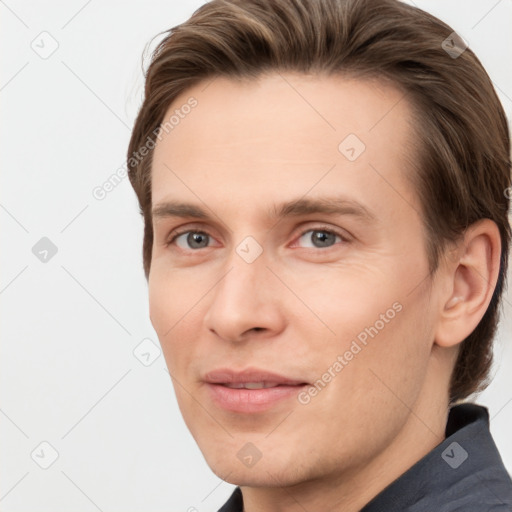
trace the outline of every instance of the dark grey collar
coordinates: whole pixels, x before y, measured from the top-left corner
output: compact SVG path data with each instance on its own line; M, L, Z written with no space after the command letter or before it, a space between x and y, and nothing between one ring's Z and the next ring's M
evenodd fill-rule
M374 498L359 512L461 512L512 512L512 482L506 470L489 430L489 416L486 408L469 403L455 406L450 409L446 430L446 439ZM243 502L241 490L238 486L224 505L218 512L243 512Z

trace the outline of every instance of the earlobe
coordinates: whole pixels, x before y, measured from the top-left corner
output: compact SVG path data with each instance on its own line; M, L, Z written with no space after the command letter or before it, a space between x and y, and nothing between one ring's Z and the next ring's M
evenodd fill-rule
M451 291L446 299L441 300L441 310L439 314L439 321L436 332L435 343L443 347L449 347L457 345L473 332L484 315L490 302L497 282L499 271L501 247L501 240L497 225L489 219L482 219L468 228L459 246L458 258L444 269L445 277L451 282L447 288Z

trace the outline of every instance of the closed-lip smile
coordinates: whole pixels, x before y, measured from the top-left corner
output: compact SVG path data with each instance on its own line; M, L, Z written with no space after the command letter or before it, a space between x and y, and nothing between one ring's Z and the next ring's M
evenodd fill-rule
M209 390L210 396L216 404L222 408L233 412L246 413L252 413L263 412L284 399L292 397L298 393L302 387L308 385L306 381L299 379L285 376L265 370L256 368L249 368L239 371L228 368L220 368L208 372L204 375L203 379Z

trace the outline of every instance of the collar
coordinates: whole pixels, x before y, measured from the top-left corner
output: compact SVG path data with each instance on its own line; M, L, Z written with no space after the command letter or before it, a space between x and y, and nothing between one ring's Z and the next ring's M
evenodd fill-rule
M445 432L446 439L389 485L367 504L360 512L401 512L405 511L418 512L430 512L440 507L446 512L460 510L467 512L486 510L501 511L512 511L512 481L507 473L489 430L489 416L487 408L471 403L467 403L454 406L450 409ZM236 487L229 499L218 512L243 512L243 499L240 487ZM449 504L454 507L445 508Z

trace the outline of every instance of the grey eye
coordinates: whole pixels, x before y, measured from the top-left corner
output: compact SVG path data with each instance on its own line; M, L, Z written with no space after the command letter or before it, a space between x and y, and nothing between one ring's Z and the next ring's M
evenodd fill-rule
M303 240L303 246L307 247L322 248L329 247L335 244L338 238L341 242L341 237L335 233L330 231L324 230L310 230L301 235L299 240ZM311 245L307 245L309 241Z
M208 246L209 240L209 235L205 233L201 232L193 231L188 231L190 232L183 233L176 238L176 244L183 249L198 249L203 248ZM185 236L185 242L182 241Z

